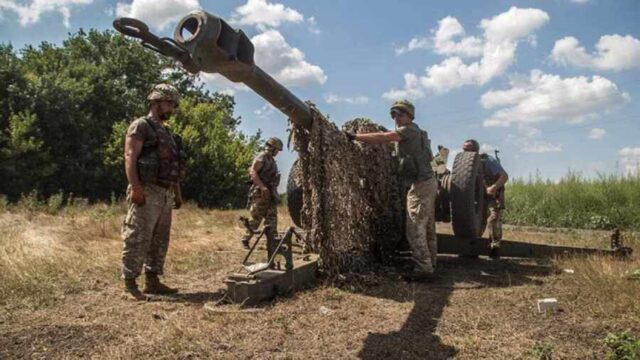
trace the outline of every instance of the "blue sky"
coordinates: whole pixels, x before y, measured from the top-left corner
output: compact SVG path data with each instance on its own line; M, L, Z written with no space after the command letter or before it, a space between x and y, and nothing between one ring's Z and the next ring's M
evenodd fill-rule
M388 108L394 98L410 98L416 106L416 122L430 133L433 145L442 144L455 151L466 138L476 138L488 152L499 148L504 167L514 177L526 177L538 173L544 178L557 179L572 169L590 177L598 173L637 171L640 155L640 0L438 1L414 1L390 2L357 0L304 2L256 0L233 1L223 0L126 0L122 1L90 0L0 0L0 42L10 42L17 48L46 41L58 43L79 28L107 29L116 15L128 15L144 19L158 35L171 36L176 21L192 9L201 8L229 20L248 34L256 46L256 62L286 85L303 100L310 99L338 125L355 117L367 117L388 127L393 127ZM231 92L236 96L236 114L243 119L242 130L251 134L261 128L264 135L286 138L286 117L271 108L258 96L242 87L207 74L203 79L211 90ZM285 174L296 155L285 152L278 159Z

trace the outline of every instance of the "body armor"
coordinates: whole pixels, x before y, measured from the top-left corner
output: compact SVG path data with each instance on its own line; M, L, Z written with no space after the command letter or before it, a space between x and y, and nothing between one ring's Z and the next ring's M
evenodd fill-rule
M182 139L177 135L170 133L168 129L160 130L156 124L147 117L145 120L152 130L147 138L144 142L142 151L138 159L138 171L140 179L143 184L154 184L166 187L176 184L184 179L186 166L186 158L182 145Z

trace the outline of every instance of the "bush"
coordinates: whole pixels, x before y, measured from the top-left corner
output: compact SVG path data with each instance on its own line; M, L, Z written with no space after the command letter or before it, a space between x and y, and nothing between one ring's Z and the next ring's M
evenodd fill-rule
M605 343L611 350L607 355L607 359L612 360L640 360L640 340L633 338L627 331L619 334L609 333L605 339Z
M64 195L61 190L59 192L51 196L47 200L47 212L50 214L57 214L62 208L64 201Z

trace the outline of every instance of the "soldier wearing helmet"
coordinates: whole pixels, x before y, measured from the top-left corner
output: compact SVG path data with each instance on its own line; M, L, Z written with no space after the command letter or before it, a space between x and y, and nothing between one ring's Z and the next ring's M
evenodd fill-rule
M165 123L172 115L179 104L180 97L176 88L167 84L159 84L154 86L147 98L149 105L149 114L135 120L129 126L125 140L125 170L128 182L127 197L129 204L129 209L122 226L122 237L124 241L122 256L122 274L125 284L125 293L137 300L145 300L146 296L139 290L136 281L144 269L146 279L144 293L153 294L169 294L176 293L177 289L171 288L161 283L159 277L162 273L169 242L172 212L172 208L179 208L182 202L179 183L184 178L184 161L181 150L181 139L170 132Z
M410 276L415 279L428 279L434 274L437 260L437 246L435 226L435 205L437 185L433 170L429 164L433 158L427 132L422 130L414 121L415 115L415 108L413 104L406 100L395 101L389 110L396 127L395 131L358 134L346 133L347 139L373 144L382 144L395 142L401 176L408 191L406 197L406 236L412 251L412 257L415 264L414 271Z
M264 224L269 227L270 235L275 235L277 231L277 206L279 202L279 196L277 190L280 180L280 176L275 159L275 157L283 148L283 144L281 140L275 137L271 137L266 142L264 150L255 157L249 170L249 174L252 184L249 193L248 205L251 217L248 224L254 232L259 226L264 219ZM247 228L247 234L242 238L242 243L245 248L249 248L249 241L251 234Z

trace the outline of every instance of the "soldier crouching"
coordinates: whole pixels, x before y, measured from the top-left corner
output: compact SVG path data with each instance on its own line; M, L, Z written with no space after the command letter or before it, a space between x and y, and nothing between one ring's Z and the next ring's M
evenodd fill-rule
M124 220L121 234L125 244L122 253L122 274L125 284L125 294L137 300L148 299L138 288L136 281L144 266L146 281L143 293L152 294L172 294L178 291L161 283L158 276L163 274L163 268L169 244L172 213L173 208L179 208L182 203L180 183L184 176L184 158L181 148L181 140L177 135L173 135L165 126L165 122L171 117L179 103L179 93L172 85L160 84L155 86L147 98L149 102L149 112L147 116L135 120L130 124L125 141L125 170L129 185L127 190L128 212Z

